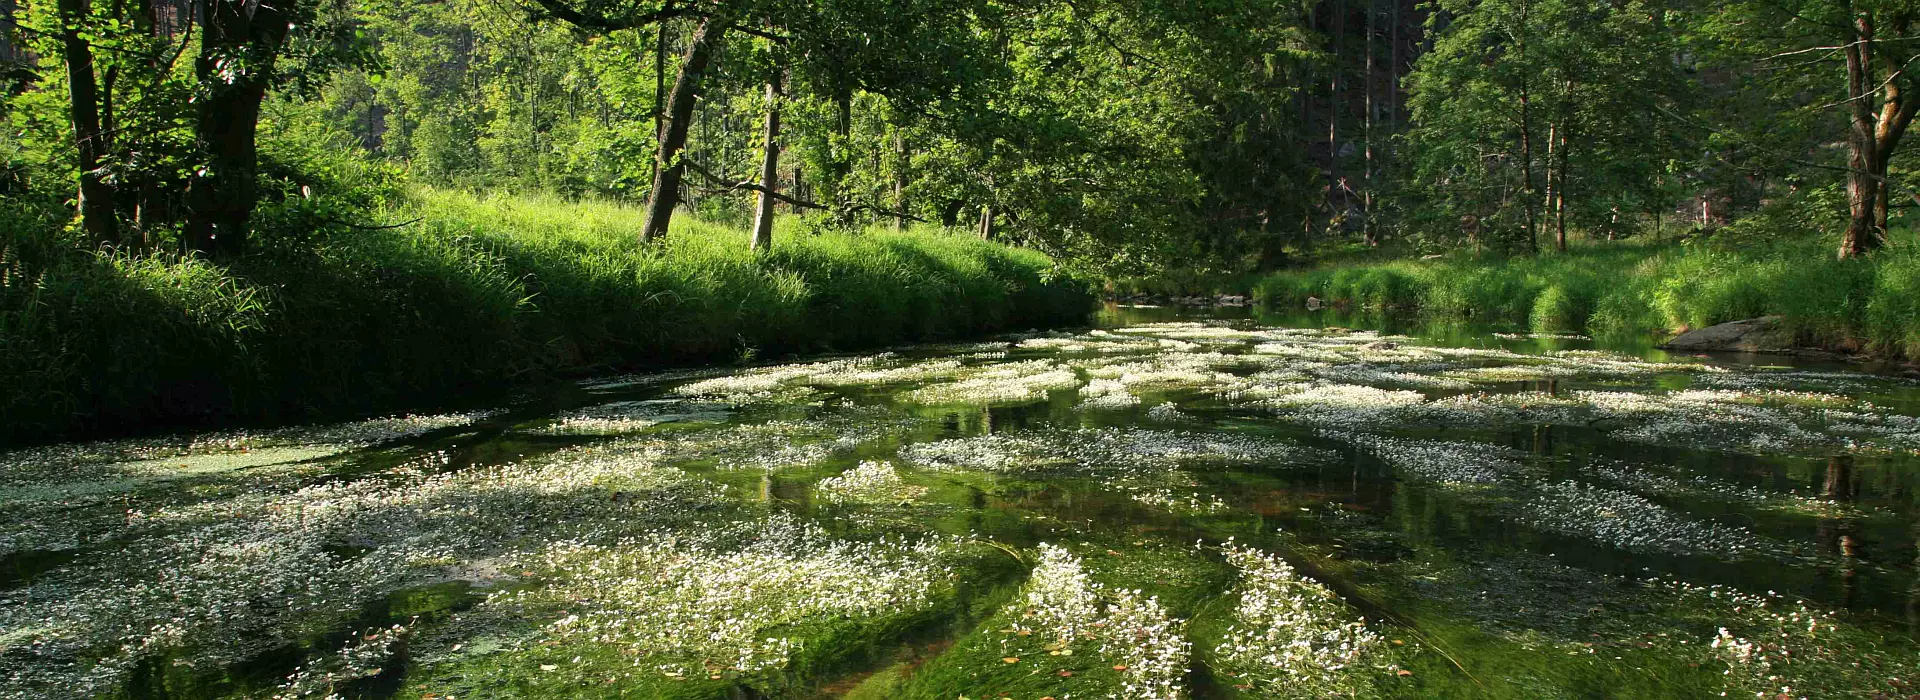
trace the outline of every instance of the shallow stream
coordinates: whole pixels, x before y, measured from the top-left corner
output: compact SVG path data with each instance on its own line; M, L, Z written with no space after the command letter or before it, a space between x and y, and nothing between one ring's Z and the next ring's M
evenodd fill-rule
M812 698L1511 697L1906 697L1919 692L1920 381L1780 358L1669 356L1640 341L1611 342L1330 317L1109 307L1097 328L763 366L600 378L519 397L493 409L319 426L54 446L0 454L0 697Z

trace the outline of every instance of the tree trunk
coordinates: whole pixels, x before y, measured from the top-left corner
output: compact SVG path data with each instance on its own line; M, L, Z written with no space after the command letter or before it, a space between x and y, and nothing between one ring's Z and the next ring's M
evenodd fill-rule
M772 232L776 199L773 195L778 186L778 163L780 152L780 70L776 67L765 89L766 109L763 137L764 154L760 177L761 190L758 197L756 215L752 231L751 250L770 250L772 245Z
M793 170L793 196L797 199L809 199L804 177L804 165L796 164ZM790 212L797 215L803 213L803 207L797 203L790 203Z
M1363 77L1363 149L1364 153L1363 166L1362 224L1364 244L1370 247L1378 246L1373 216L1374 188L1373 131L1375 70L1374 47L1377 13L1374 4L1375 0L1368 0L1367 12L1363 24L1365 35L1365 71Z
M1884 86L1884 96L1875 131L1877 176L1880 188L1876 201L1876 228L1882 232L1888 231L1889 203L1892 195L1887 175L1893 155L1920 106L1920 100L1908 93L1906 79L1890 79ZM1880 57L1883 70L1889 75L1903 75L1904 65L1896 62L1895 58L1883 52ZM1911 26L1911 17L1897 14L1894 24L1889 28L1895 36L1906 36Z
M641 234L642 242L650 242L667 233L679 195L684 169L679 157L685 145L699 89L714 47L719 43L726 30L725 24L713 18L704 18L695 31L678 72L668 103L665 124L656 153L657 170L649 197L647 217Z
M1341 108L1341 85L1343 42L1345 23L1345 9L1340 0L1330 0L1331 18L1333 53L1330 65L1328 142L1329 152L1329 178L1328 203L1330 215L1330 222L1343 221L1348 201L1343 192L1345 188L1341 175L1339 156L1338 127ZM1335 204L1335 196L1339 195L1339 205ZM1338 232L1329 231L1330 236Z
M1871 80L1869 49L1872 36L1870 20L1862 16L1856 19L1856 36L1844 48L1847 71L1850 121L1849 140L1848 204L1850 218L1838 254L1840 258L1850 258L1868 253L1881 246L1883 233L1876 225L1877 200L1883 182L1879 177L1878 150L1869 84Z
M257 196L257 131L259 114L273 73L275 59L291 28L288 16L297 0L252 5L234 0L216 0L205 5L201 50L196 62L197 75L206 92L197 102L195 127L196 145L207 165L188 187L187 245L193 250L224 257L232 257L244 251ZM235 55L247 56L246 68L233 75L232 62Z
M904 214L907 210L907 205L904 194L904 189L907 178L907 168L909 161L904 130L896 129L894 143L896 158L896 163L892 193L893 205L896 211L904 215L894 217L893 228L896 233L900 232L907 226Z
M850 86L842 86L834 93L835 117L835 135L832 159L832 190L834 215L842 224L850 224L849 210L852 197L848 186L852 168L852 145L851 136L852 114L852 92Z
M990 204L982 207L978 229L981 240L991 241L994 235L993 226L994 217L993 208Z
M1567 201L1567 174L1570 156L1569 152L1570 144L1566 127L1564 123L1558 131L1556 175L1553 190L1553 201L1556 224L1556 250L1564 253L1567 249L1567 228L1566 223Z
M1529 251L1538 252L1537 233L1538 228L1536 211L1538 191L1534 178L1534 153L1530 101L1523 86L1520 97L1521 117L1521 147L1522 157L1524 197L1522 197Z
M70 121L77 148L78 187L77 208L83 228L97 245L117 243L119 236L112 188L105 183L100 174L107 148L99 110L99 96L90 44L80 36L80 30L87 25L90 0L58 0L61 28L60 36L69 85Z

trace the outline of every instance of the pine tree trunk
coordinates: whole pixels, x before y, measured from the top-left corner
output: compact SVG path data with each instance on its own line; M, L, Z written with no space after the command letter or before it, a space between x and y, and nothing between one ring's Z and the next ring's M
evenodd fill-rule
M86 0L59 0L58 7L61 24L60 38L67 71L71 126L77 147L78 189L77 208L83 228L96 244L117 244L119 236L112 188L104 182L99 172L104 163L107 146L102 128L97 87L91 46L79 33L86 25L90 2Z
M1333 54L1330 64L1328 144L1329 150L1329 179L1328 202L1330 213L1330 221L1343 221L1347 202L1342 181L1339 154L1338 130L1341 104L1343 35L1345 28L1345 9L1340 0L1330 0ZM1339 204L1334 204L1337 196ZM1330 236L1337 232L1329 231Z
M679 192L685 168L679 157L685 146L698 92L714 48L724 35L727 26L713 18L704 18L695 31L678 72L667 106L664 126L656 152L657 170L649 197L647 217L641 234L642 242L650 242L668 232L674 209L679 202Z
M1374 46L1377 15L1373 0L1368 0L1367 13L1363 24L1365 32L1365 68L1363 87L1363 143L1364 147L1363 174L1363 239L1365 244L1371 247L1378 245L1373 214L1374 195L1373 118L1374 114L1375 54Z
M1521 144L1524 196L1522 197L1527 237L1530 252L1538 252L1537 233L1537 190L1534 177L1534 151L1530 99L1523 87L1520 97L1521 115Z
M188 187L187 244L191 249L222 257L234 257L245 250L252 215L257 199L257 132L259 115L274 69L273 64L292 27L288 16L295 8L295 0L283 0L251 7L237 0L211 0L204 8L202 43L195 70L205 93L196 103L195 142L207 167ZM238 75L227 75L233 55L248 55L248 66Z
M757 251L771 249L775 201L773 194L778 188L778 164L780 152L780 72L777 67L765 90L767 109L764 126L763 141L764 156L760 175L760 189L750 248Z

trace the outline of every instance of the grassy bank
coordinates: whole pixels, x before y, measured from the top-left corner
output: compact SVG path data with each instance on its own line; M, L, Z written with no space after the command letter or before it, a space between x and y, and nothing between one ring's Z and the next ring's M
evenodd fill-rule
M389 220L421 219L417 224L386 230L349 230L286 246L263 240L261 251L230 267L193 259L141 257L82 251L61 229L54 213L22 203L0 203L0 378L0 443L195 422L285 420L414 406L521 379L606 369L714 362L944 338L1083 321L1092 306L1084 285L1052 277L1053 262L1039 254L934 231L808 234L785 220L770 254L748 252L745 233L680 217L664 245L643 249L636 240L643 212L634 207L522 197L484 198L452 192L420 191Z
M1767 315L1779 315L1805 345L1920 358L1920 255L1912 244L1897 245L1866 260L1836 260L1826 246L1809 243L1758 250L1734 251L1673 244L1598 244L1559 254L1510 259L1449 258L1358 263L1276 273L1259 280L1254 290L1256 299L1275 304L1301 304L1309 296L1354 308L1416 310L1427 315L1520 325L1543 333L1572 331L1608 335L1678 330Z

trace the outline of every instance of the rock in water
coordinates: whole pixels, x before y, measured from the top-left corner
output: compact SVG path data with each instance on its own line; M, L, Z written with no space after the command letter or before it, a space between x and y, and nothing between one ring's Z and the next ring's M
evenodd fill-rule
M1805 351L1794 346L1791 334L1781 328L1777 315L1724 323L1683 333L1662 345L1662 349L1693 352L1709 351L1732 352L1789 353Z

